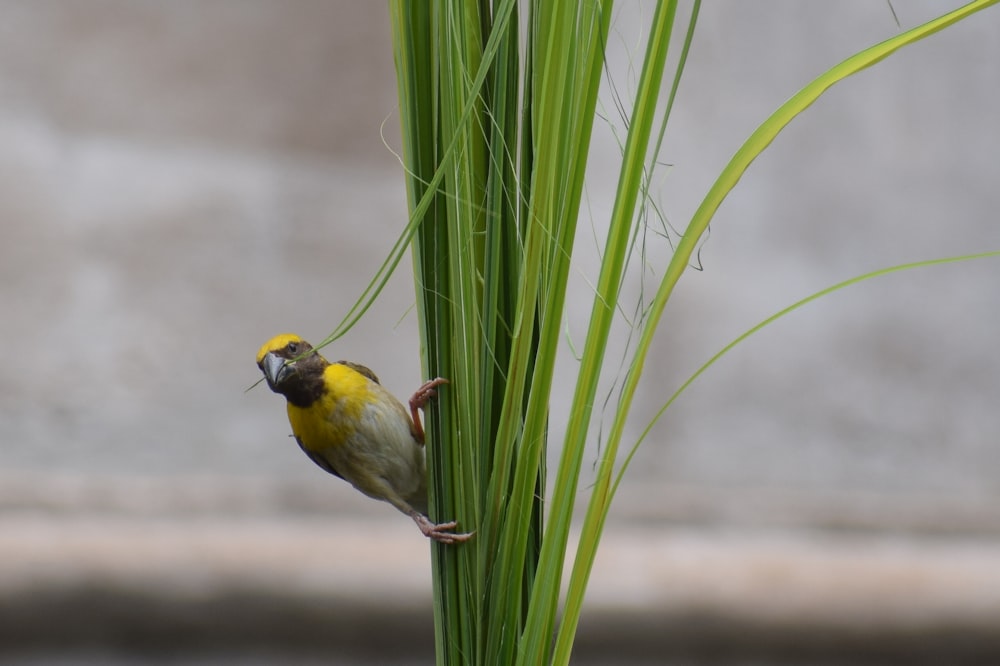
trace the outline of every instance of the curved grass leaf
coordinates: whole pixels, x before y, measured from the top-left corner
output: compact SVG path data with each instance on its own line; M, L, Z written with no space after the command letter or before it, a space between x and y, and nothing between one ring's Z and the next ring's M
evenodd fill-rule
M691 255L715 212L752 162L771 142L788 123L807 108L834 84L884 59L901 48L937 32L997 2L997 0L985 0L970 3L956 10L862 51L832 68L812 81L774 112L745 142L722 171L689 223L676 249L651 305L648 317L640 334L631 368L625 379L599 468L571 574L564 618L559 633L575 634L584 595L612 497L611 488L617 451L652 339L668 300L677 282L690 262ZM561 646L554 663L568 663L572 641L559 636L556 643Z

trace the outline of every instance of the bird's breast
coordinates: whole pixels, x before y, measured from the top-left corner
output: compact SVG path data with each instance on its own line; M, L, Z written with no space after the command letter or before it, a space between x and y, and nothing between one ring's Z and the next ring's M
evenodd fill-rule
M366 412L375 398L368 379L348 367L336 363L326 367L324 375L324 391L317 400L304 408L288 403L288 418L294 434L306 449L314 451L340 446L350 440L361 426Z

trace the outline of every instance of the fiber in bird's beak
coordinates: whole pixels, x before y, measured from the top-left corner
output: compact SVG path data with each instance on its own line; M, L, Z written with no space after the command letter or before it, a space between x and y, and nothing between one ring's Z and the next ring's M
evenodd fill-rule
M293 368L285 362L286 360L272 352L265 355L261 365L264 374L270 388L274 390L287 376L293 372Z

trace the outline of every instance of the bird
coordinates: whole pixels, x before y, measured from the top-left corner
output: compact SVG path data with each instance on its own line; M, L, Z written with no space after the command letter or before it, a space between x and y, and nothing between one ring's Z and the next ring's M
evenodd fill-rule
M427 479L424 448L425 435L419 413L447 380L439 377L423 383L409 400L409 410L380 383L376 375L365 366L347 361L329 362L297 334L285 333L273 337L260 347L256 359L270 389L286 398L288 419L295 439L302 451L320 468L348 482L369 497L387 502L412 519L426 537L446 545L468 541L474 533L457 533L458 522L433 523L427 516Z

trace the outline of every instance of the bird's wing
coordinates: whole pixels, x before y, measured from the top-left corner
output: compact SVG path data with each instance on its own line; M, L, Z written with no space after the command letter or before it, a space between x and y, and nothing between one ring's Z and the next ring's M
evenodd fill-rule
M379 380L372 370L362 365L348 361L340 360L337 363L348 367L352 369L378 384L380 384Z
M295 439L301 449L313 462L326 471L342 479L344 479L343 475L337 471L329 461L319 453L311 451L304 446L300 438L296 435Z

